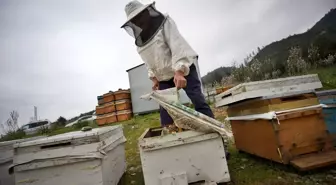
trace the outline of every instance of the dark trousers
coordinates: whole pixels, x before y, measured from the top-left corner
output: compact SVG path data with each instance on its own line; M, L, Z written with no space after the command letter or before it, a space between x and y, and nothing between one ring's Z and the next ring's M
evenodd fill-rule
M201 85L200 80L195 66L194 64L190 66L190 71L189 75L185 77L187 81L187 85L184 89L184 90L191 101L194 105L195 106L195 110L208 116L214 118L214 115L206 101L201 89ZM163 127L174 123L173 119L170 116L165 109L160 106L160 114L161 124ZM175 87L174 81L173 80L175 79L171 79L171 80L159 82L159 90L162 90Z

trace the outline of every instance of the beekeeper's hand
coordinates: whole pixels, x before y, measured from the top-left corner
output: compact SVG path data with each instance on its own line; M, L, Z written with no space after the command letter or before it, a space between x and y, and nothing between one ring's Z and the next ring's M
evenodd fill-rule
M152 90L154 91L159 89L159 82L156 77L155 77L151 78L151 79L153 83Z
M184 76L184 73L181 71L176 71L174 77L174 82L177 89L185 88L187 84L187 82Z

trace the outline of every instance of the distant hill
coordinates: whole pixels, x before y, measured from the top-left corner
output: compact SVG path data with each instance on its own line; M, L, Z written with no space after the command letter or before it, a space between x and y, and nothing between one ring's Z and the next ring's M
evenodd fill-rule
M96 111L94 110L84 113L82 113L79 115L75 117L71 118L66 122L69 123L70 123L77 120L79 118L85 116L89 116L94 115L92 114Z
M254 57L254 59L263 60L267 58L276 63L277 68L283 73L285 70L285 64L288 57L290 48L294 46L299 46L302 50L302 57L306 60L308 56L308 48L312 45L318 47L319 53L321 58L326 58L330 54L336 54L336 9L332 9L312 27L305 32L301 34L295 34L279 41L274 42L270 44L259 50L257 54ZM221 67L210 72L201 79L204 84L214 83L213 82L224 77L230 75L232 68Z
M208 73L204 76L202 78L202 83L205 84L211 84L215 82L216 80L216 82L220 82L223 77L226 76L230 76L232 69L231 67L221 67L219 68L218 68Z
M267 57L276 62L278 66L283 66L284 62L287 60L290 48L294 46L299 46L302 50L303 58L307 59L307 53L309 46L313 44L313 45L318 47L321 58L326 58L330 54L336 53L336 9L331 9L324 17L315 24L312 28L301 34L295 34L279 41L274 42L268 45L263 48L256 54L255 58L259 59L264 59Z

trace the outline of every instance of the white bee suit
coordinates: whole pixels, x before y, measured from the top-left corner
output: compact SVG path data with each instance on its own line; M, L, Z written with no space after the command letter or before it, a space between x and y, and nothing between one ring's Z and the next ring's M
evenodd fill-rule
M156 77L160 81L164 81L169 80L174 77L174 72L178 70L183 71L185 75L189 75L189 67L196 61L198 57L197 53L196 53L182 36L179 32L175 23L170 17L166 15L166 20L154 36L148 43L143 46L136 48L139 54L145 63L148 70L148 77Z

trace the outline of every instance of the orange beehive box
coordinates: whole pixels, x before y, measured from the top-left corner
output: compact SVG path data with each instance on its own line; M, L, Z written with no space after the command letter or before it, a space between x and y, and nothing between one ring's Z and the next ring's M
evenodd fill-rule
M314 107L311 109L280 113L276 115L277 119L269 120L264 119L248 120L230 120L231 124L236 146L238 150L252 154L284 164L291 164L301 170L308 170L336 163L336 153L333 148L332 144L332 140L328 132L322 116L322 107Z
M97 115L96 122L98 125L102 125L106 124L106 119L104 115Z
M113 102L115 100L115 96L114 96L113 92L110 92L103 95L104 104L105 103Z
M121 111L118 111L117 113L117 117L118 121L123 121L130 120L132 117L132 111L130 110L125 110Z
M216 94L219 94L223 92L223 90L220 86L220 88L216 88Z
M303 94L294 94L282 97L278 97L270 98L266 97L262 98L257 98L229 105L227 112L230 117L235 116L240 116L266 113L272 111L280 111L293 109L298 108L311 106L316 105L320 104L319 103L318 99L315 93L307 93Z
M106 114L111 113L116 111L115 103L113 102L111 102L104 105L104 113Z
M111 114L107 114L98 116L97 117L96 121L98 125L103 125L111 123L113 123L117 122L117 117L115 113L109 113Z
M126 110L130 110L132 108L131 103L132 102L128 99L124 99L126 100L120 100L115 102L116 110L119 111Z
M96 106L96 113L97 115L101 115L105 114L105 107L103 106Z
M130 94L130 90L128 89L129 90L125 90L119 89L118 91L114 92L115 98L116 101L120 100L129 99L131 98Z
M227 91L227 90L233 88L231 87L235 87L232 85L230 85L228 86L216 88L216 94L219 94L224 92Z

